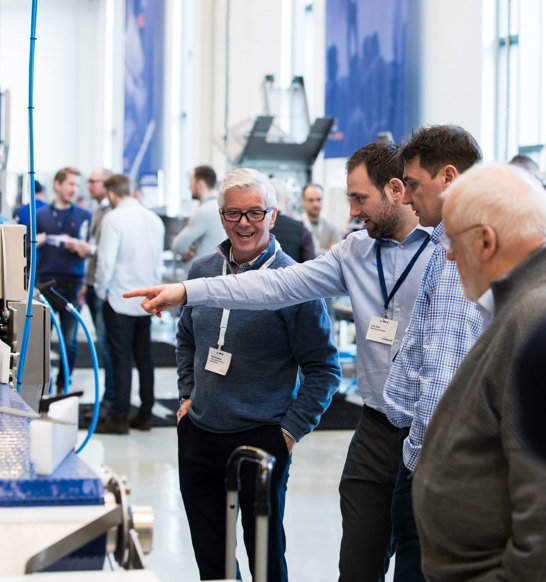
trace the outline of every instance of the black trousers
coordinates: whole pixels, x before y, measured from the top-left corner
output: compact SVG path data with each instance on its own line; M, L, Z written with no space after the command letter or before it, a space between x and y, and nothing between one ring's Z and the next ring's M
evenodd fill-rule
M102 363L104 370L104 388L103 401L113 403L115 399L115 393L114 372L112 364L105 325L103 315L103 301L97 296L93 286L87 286L86 293L86 301L95 327L96 335L96 347L102 359Z
M383 582L395 547L392 531L391 512L393 492L397 477L402 448L402 442L407 433L407 429L398 429L392 425L384 414L364 405L362 409L360 418L349 448L339 487L343 529L340 553L340 582Z
M59 322L67 353L69 373L71 375L75 365L77 354L77 341L76 337L77 325L77 321L73 314L63 309L61 312L57 312ZM81 287L81 283L73 283L58 284L54 285L54 289L76 308L79 312L82 307L78 304L77 297ZM59 366L59 370L56 383L60 388L65 386L64 369L61 361Z
M396 556L394 582L426 582L421 567L421 552L417 529L413 511L411 489L412 485L411 472L406 468L401 459L393 497L393 531L396 542Z
M288 578L285 556L286 542L283 524L286 491L289 472L290 458L280 426L272 425L235 433L214 433L200 429L185 415L178 424L179 466L180 487L190 528L194 552L202 580L216 580L225 578L226 512L226 495L224 483L228 458L234 449L242 445L258 447L275 456L276 462L271 477L271 513L269 521L268 548L268 582L287 582ZM252 574L255 566L255 518L254 509L256 470L257 466L253 463L243 463L241 467L241 487L239 495L244 541Z
M115 393L115 399L111 411L111 415L116 418L127 417L129 413L131 395L133 358L139 374L139 389L141 404L139 415L149 419L154 402L154 370L151 347L151 316L131 316L115 312L107 301L103 306L103 315L114 373Z

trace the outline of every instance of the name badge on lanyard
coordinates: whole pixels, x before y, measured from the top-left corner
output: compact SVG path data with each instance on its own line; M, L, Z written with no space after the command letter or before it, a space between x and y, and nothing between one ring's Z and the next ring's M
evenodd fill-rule
M229 353L212 347L209 350L207 361L204 369L217 374L226 375L230 365L232 356L233 355Z
M417 251L414 255L401 275L396 282L390 294L387 293L386 285L381 258L381 252L380 245L376 243L376 255L379 280L382 293L384 300L384 312L383 317L372 316L367 332L366 340L373 341L390 345L394 343L399 322L387 318L387 311L390 302L398 290L409 274L418 258L428 244L431 237L427 236Z
M231 364L232 354L221 349L225 342L225 337L230 313L230 309L223 309L220 326L220 330L217 348L210 347L205 367L205 370L224 376L226 375ZM265 262L259 270L267 268L272 263L276 256L277 251L280 247L279 243L275 240L275 251L272 257ZM227 274L227 267L224 261L222 272L223 277Z
M388 319L376 316L372 316L367 332L366 339L370 341L374 341L390 345L394 343L395 338L398 325L398 321Z

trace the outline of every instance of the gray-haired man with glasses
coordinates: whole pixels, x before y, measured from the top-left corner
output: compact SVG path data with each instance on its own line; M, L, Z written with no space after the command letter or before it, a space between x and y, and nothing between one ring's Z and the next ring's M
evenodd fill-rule
M269 522L268 580L288 581L283 522L286 489L292 449L295 443L316 426L339 384L341 374L335 346L332 342L330 322L323 300L316 300L272 311L253 311L202 306L186 306L179 321L177 339L178 382L181 405L177 414L178 426L180 487L190 527L195 555L202 580L223 579L225 570L225 527L226 515L224 482L227 459L236 446L247 445L260 447L277 458L270 485L272 510ZM218 199L222 224L228 238L218 246L217 253L202 257L193 264L189 273L190 279L251 271L278 269L294 263L270 234L277 214L275 193L266 176L252 169L237 169L227 174L219 190ZM255 465L241 467L242 488L239 496L246 549L249 557L250 569L254 572L254 485L256 481Z

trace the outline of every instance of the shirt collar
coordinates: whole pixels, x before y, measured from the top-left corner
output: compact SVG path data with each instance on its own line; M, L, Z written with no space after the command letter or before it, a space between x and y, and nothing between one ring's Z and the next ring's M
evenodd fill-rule
M442 220L433 230L431 234L431 239L435 245L439 243L439 239L442 234L444 234L444 224Z
M485 324L489 325L493 318L495 313L495 300L493 292L491 288L489 288L477 299L477 307L481 314Z
M217 194L215 193L207 197L200 202L200 204L202 204L209 201L213 200L217 200Z
M376 241L378 245L383 246L391 246L395 245L398 246L417 240L426 238L427 236L431 236L432 228L428 227L424 227L419 224L401 241L398 241L393 239L383 238L377 238Z
M126 206L137 205L141 203L136 199L130 196L126 196L128 197L123 197L117 204L115 208L117 208Z

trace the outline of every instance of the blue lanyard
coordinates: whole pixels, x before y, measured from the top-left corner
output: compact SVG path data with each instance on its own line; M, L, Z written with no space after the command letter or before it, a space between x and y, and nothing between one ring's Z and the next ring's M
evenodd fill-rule
M379 279L384 301L384 307L385 311L384 316L386 318L388 306L394 296L409 274L420 255L424 250L430 240L430 236L427 236L410 261L405 269L396 282L390 294L387 294L387 291L381 257L381 250L380 246L376 241L376 256Z

